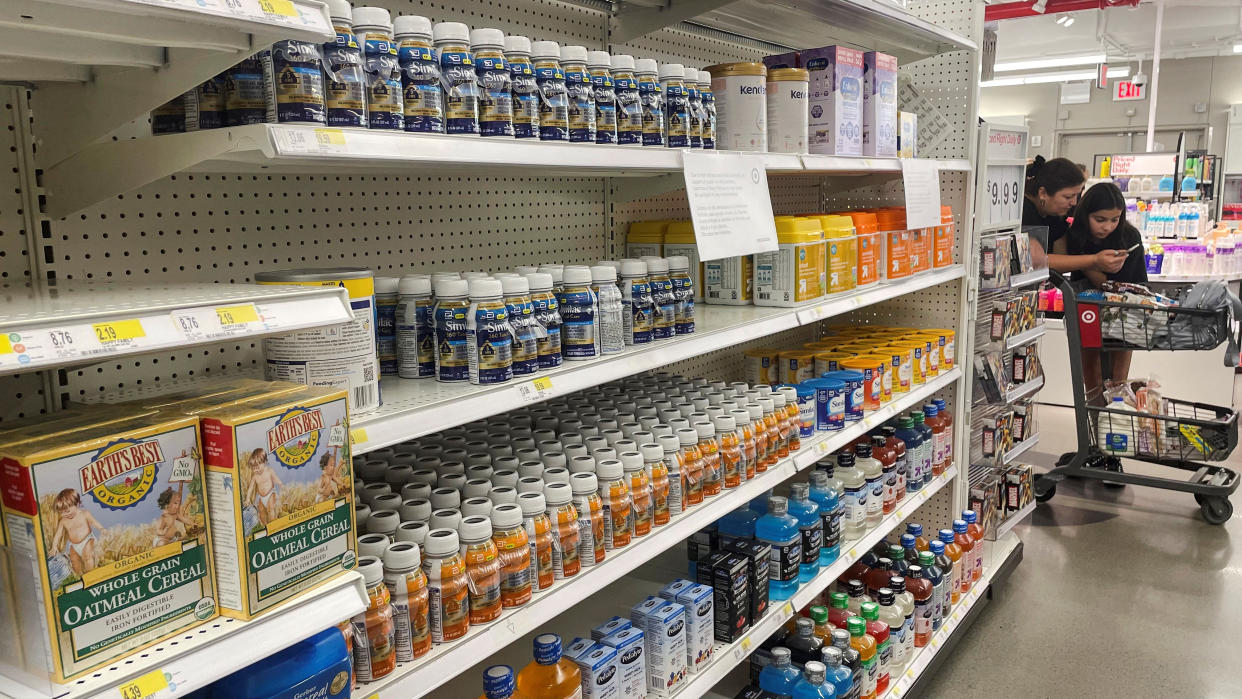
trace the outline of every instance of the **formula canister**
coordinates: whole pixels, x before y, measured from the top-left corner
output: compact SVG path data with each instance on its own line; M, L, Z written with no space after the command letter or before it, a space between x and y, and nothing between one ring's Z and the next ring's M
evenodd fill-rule
M716 117L716 148L722 150L733 150L751 152L767 152L767 103L766 96L767 70L762 62L737 62L710 66L705 69L711 76L711 87L714 98Z
M786 153L807 153L809 72L799 68L783 68L769 71L767 77L767 107L768 151Z

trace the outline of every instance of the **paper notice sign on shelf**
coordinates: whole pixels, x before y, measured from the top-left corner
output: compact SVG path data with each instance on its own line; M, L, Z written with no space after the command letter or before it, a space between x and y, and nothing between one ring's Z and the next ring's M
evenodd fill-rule
M940 199L939 166L936 160L904 158L901 161L903 174L907 228L915 229L940 226Z
M751 154L683 151L683 172L700 260L711 260L777 250L777 239L763 157Z

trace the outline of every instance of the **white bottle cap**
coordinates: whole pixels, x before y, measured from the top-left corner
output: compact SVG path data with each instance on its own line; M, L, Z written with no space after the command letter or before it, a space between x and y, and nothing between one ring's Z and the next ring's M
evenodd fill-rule
M473 47L488 47L503 48L505 44L504 34L501 30L493 28L477 28L470 31L470 42Z
M595 473L573 473L570 478L570 485L574 495L586 495L598 491L598 480Z
M560 482L548 482L544 488L544 495L546 502L549 507L555 507L571 503L573 491L568 483Z
M444 279L460 279L461 277L459 272L437 271L430 274L433 284L438 281Z
M390 14L387 9L376 7L354 7L352 13L354 27L367 26L388 27L391 31L392 23Z
M474 478L467 480L463 488L462 493L463 498L486 497L492 486L490 480L483 478Z
M518 479L531 477L538 478L542 477L545 468L541 460L535 459L521 462L517 470Z
M461 279L442 279L435 282L434 286L435 290L435 295L440 298L459 297L467 296L469 292L469 282Z
M568 485L570 476L568 468L552 468L546 469L543 475L543 480L547 483L560 482Z
M615 480L621 478L624 468L622 462L616 459L607 459L598 462L596 466L596 473L599 480L606 481Z
M635 73L656 75L658 71L657 61L653 59L647 59L646 58L634 60Z
M797 389L791 386L784 386L778 389L778 393L784 397L787 404L792 403L796 403L797 399Z
M464 43L468 43L470 36L470 31L467 25L459 22L441 22L434 25L433 30L433 34L435 42L446 41L454 41Z
M687 256L671 256L667 258L668 266L669 270L678 270L683 271L689 269L689 260Z
M648 443L640 445L641 452L643 460L654 460L663 458L664 450L659 444L653 443Z
M453 509L459 508L461 499L459 490L447 486L438 488L432 491L430 501L434 510Z
M585 266L576 266L568 266L564 268L563 279L565 284L589 284L592 280L592 274L591 269Z
M756 403L748 403L745 407L752 421L757 420L762 418L763 412L762 406Z
M328 6L330 17L334 20L339 19L343 19L347 21L352 21L352 8L348 0L328 0Z
M604 51L590 51L587 58L587 62L590 67L596 67L611 68L611 58L608 52Z
M521 35L510 35L505 37L504 42L504 48L507 53L516 53L530 55L532 51L531 43L529 38Z
M493 469L491 465L491 458L485 454L480 456L485 457L484 461L472 465L467 468L466 474L469 479L482 479L486 480L490 479L493 473Z
M596 464L595 459L588 455L582 455L571 458L568 469L571 474L582 473L587 473L594 472L596 468Z
M532 57L538 59L560 59L562 54L560 46L557 42L549 41L535 41L532 45Z
M713 423L716 433L724 433L733 432L736 428L736 423L735 418L730 415L720 415L713 418Z
M389 509L390 510L399 508L401 504L402 500L401 496L396 493L390 493L374 497L370 503L373 511Z
M412 569L418 567L421 562L421 555L417 544L408 542L398 542L389 545L383 555L383 564L386 569L395 571Z
M516 486L519 500L522 494L530 492L537 492L542 493L545 485L545 480L541 477L533 476L521 477Z
M619 454L619 458L625 471L630 471L636 469L641 469L643 466L643 454L637 451L625 451Z
M442 474L438 482L438 486L448 488L452 488L460 492L464 489L465 483L468 480L464 473L448 473Z
M468 544L474 542L482 541L491 538L492 532L492 525L489 516L478 515L464 517L459 526L458 531L461 542Z
M412 542L421 545L424 543L429 529L428 523L423 521L411 521L404 522L399 526L395 537L397 542Z
M501 279L502 290L505 295L524 295L528 293L530 287L527 279L519 276L514 276L510 277L505 277Z
M714 437L716 432L714 426L710 423L701 421L695 423L694 427L697 434L700 439Z
M380 533L368 533L357 538L357 548L359 556L380 556L387 547L392 542L388 535Z
M739 409L730 411L729 415L734 419L735 425L746 425L750 424L751 420L749 412L745 410Z
M383 579L383 565L380 559L374 556L364 556L358 559L356 570L363 575L365 583L368 587L382 583Z
M428 532L424 542L424 548L428 555L441 556L447 556L460 552L460 543L457 531L452 528L437 528Z
M410 521L427 521L430 517L433 509L429 500L422 498L411 498L404 501L401 506L400 513L400 518L403 522Z
M421 467L411 472L408 483L421 483L433 486L437 483L438 477L437 472L432 468ZM427 457L435 462L438 467L440 461L434 457Z
M402 488L400 494L403 502L412 499L425 499L429 500L430 496L431 488L429 484L421 482L407 482Z
M507 503L512 503L516 501L517 491L515 486L496 486L490 489L487 498L492 501L493 505L497 505Z
M481 278L490 278L492 274L482 271L469 271L461 273L462 279L471 280Z
M364 486L361 494L362 500L368 504L376 497L391 493L391 487L386 483L378 482L380 483L369 483Z
M588 55L588 51L584 46L576 45L561 46L561 58L563 63L586 63Z
M772 393L771 399L775 408L784 408L786 405L786 399L784 395L780 393Z
M517 502L524 516L535 516L546 511L547 507L545 498L542 492L525 492L518 495Z
M400 278L388 276L374 276L374 288L376 293L397 293Z
M677 437L681 446L689 446L698 444L699 434L697 429L682 428L677 430Z
M507 468L503 469L499 469L494 472L491 480L494 486L501 487L512 487L516 485L519 475L515 468ZM515 457L503 457L501 458L512 460L514 467L518 465Z
M680 436L672 435L659 436L659 443L665 453L679 450L681 446ZM692 430L686 430L692 437L695 441L691 443L697 443L697 433Z
M617 454L616 450L610 447L601 447L591 451L590 456L598 463L604 460L617 459Z
M681 64L671 63L673 64L660 64L658 75L661 80L672 78L684 78L685 74L685 67Z
M592 282L615 282L617 278L617 272L616 268L610 265L598 265L590 267Z
M652 257L647 257L643 258L649 275L666 274L669 270L669 262L666 258ZM438 291L436 295L440 295Z
M416 15L400 15L393 21L394 33L395 36L403 36L408 35L426 38L431 38L433 35L432 23L428 18Z
M623 276L646 276L648 267L647 263L641 260L633 259L622 259L620 262L620 271Z
M471 298L493 298L502 296L503 292L502 283L498 280L490 278L477 278L469 281L470 294Z
M553 285L553 279L552 275L544 272L536 272L538 273L527 274L526 277L530 291L547 291L552 289Z
M468 498L461 504L461 512L462 516L467 518L482 515L486 516L490 515L493 505L490 499L482 496Z
M613 71L626 70L633 71L635 68L635 63L634 59L631 55L623 54L611 55L611 67Z
M521 526L523 515L522 509L519 505L510 503L494 505L491 515L491 522L494 527L500 529L506 529Z

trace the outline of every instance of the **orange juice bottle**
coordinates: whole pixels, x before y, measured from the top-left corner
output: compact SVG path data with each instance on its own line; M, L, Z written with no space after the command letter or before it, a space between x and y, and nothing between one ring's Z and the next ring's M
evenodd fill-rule
M570 481L574 506L577 512L579 533L578 554L580 564L584 569L604 562L606 554L605 523L602 500L598 493L598 480L595 473L582 472L571 474Z
M691 507L703 502L703 477L702 456L698 446L698 434L697 429L683 428L676 431L681 447L679 454L681 462L681 470L684 475L686 484L686 506Z
M767 429L767 423L764 421L762 407L756 402L745 405L751 421L751 425L756 444L754 466L756 473L766 472L768 463L769 439Z
M543 493L526 492L517 495L517 502L522 511L523 519L523 527L526 533L530 554L532 592L541 592L551 588L555 579L553 551L553 540L551 521L548 516L546 503Z
M703 473L703 493L704 497L719 495L723 488L723 477L718 443L715 428L711 423L701 421L693 425L699 440L697 446L700 453Z
M469 585L464 561L461 555L458 532L451 529L442 528L429 531L424 543L423 570L427 577L430 594L429 601L429 620L433 643L441 643L461 638L469 629Z
M732 415L718 415L713 420L720 441L719 454L725 489L739 488L744 474L742 464L742 453L738 438L738 432L735 420Z
M559 580L572 578L580 572L581 564L578 554L580 539L577 510L573 503L572 489L568 483L552 482L544 486L544 497L547 504L547 514L551 526L553 553L553 567L555 580Z
M775 416L775 404L772 398L760 398L758 402L762 409L764 425L769 438L769 446L766 458L766 466L770 467L775 465L778 460L788 455L787 432L781 429L780 423Z
M877 683L879 675L879 664L876 655L876 643L873 637L866 633L866 620L857 616L850 616L847 621L847 629L851 635L850 646L859 653L863 671L862 684L860 695L861 699L874 699L877 695Z
M756 440L749 413L745 410L739 409L729 413L734 419L737 429L738 438L742 461L740 466L741 480L745 482L754 478L756 474Z
M358 560L357 570L363 575L369 601L367 609L351 619L354 632L353 663L356 682L369 682L387 676L396 666L395 630L389 590L384 583L384 568L379 558L365 555Z
M394 633L397 662L408 662L427 653L432 646L428 615L429 594L426 577L421 568L421 556L419 546L412 542L398 542L388 546L383 555L384 581L389 591L394 615Z
M473 515L463 519L459 528L462 556L465 563L469 586L470 625L474 626L491 622L499 618L502 610L501 593L501 567L496 547L491 538L492 530L490 518L482 515Z
M670 480L667 468L663 458L663 450L658 444L648 443L640 446L644 472L647 474L650 483L652 507L651 524L656 527L666 525L670 520L670 506L669 502L670 486Z
M523 525L523 514L520 506L512 503L504 503L493 506L491 517L492 527L492 541L496 549L501 569L501 580L500 587L502 608L520 607L530 601L532 594L532 562L529 541Z
M620 457L624 472L624 478L629 487L632 502L630 523L633 537L640 538L650 534L653 525L654 509L654 501L652 487L646 471L642 455L637 452L627 451L621 453Z
M625 478L622 463L616 459L607 459L599 461L596 468L599 496L602 504L603 512L605 549L613 550L628 546L632 538L632 501L630 491Z
M790 386L780 387L776 395L782 396L785 405L777 407L783 407L789 431L789 452L797 452L801 447L801 417L797 400L797 389Z

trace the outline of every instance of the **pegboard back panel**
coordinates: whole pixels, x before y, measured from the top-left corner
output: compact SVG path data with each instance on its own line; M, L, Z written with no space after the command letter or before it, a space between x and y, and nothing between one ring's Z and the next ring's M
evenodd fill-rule
M957 51L936 56L903 66L902 71L908 74L921 97L928 101L937 114L948 127L936 135L932 148L922 148L918 157L955 158L973 158L976 145L978 94L978 53L974 51ZM908 4L907 10L916 16L972 39L982 45L983 4L973 0L924 0ZM926 115L920 114L920 127Z

